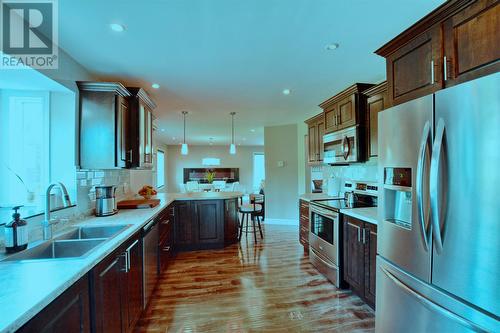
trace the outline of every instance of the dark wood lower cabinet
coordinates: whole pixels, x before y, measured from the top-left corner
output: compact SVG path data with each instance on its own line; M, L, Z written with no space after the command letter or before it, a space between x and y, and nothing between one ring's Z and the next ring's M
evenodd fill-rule
M303 246L305 251L309 251L309 202L308 202L304 200L299 200L299 241Z
M377 226L348 216L343 216L343 256L344 262L343 273L343 277L353 291L365 300L373 308L375 304L376 266L377 230Z
M122 246L94 267L90 274L91 276L91 296L93 332L128 332L132 330L142 311L142 248L140 239L138 233Z
M231 237L234 237L232 242L237 241L237 234L234 229L237 222L237 213L234 212L237 203L235 198L235 202L228 204L232 207L227 207L226 200L206 200L180 201L175 203L175 217L174 230L175 238L174 245L176 251L182 251L221 248L228 243ZM224 210L230 208L233 212L230 214ZM226 234L226 227L229 228Z
M22 327L17 331L22 333L59 332L90 332L89 292L89 285L88 276L86 275L78 281Z
M238 231L239 227L238 212L238 199L230 199L225 201L225 205L224 236L224 240L225 244L232 244L238 241Z

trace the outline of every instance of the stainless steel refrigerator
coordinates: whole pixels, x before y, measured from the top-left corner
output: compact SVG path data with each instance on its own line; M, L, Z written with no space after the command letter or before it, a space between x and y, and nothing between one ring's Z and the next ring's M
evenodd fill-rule
M379 213L376 289L376 332L384 333L399 332L500 332L500 72L492 75L458 85L383 111L379 115Z

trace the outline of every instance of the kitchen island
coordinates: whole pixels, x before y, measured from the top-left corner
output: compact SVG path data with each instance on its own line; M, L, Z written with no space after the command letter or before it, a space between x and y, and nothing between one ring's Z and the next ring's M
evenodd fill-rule
M23 332L47 326L45 319L49 318L52 325L65 324L57 321L72 317L72 323L89 331L96 325L98 313L91 310L96 305L87 301L89 293L93 300L96 290L89 288L89 283L94 277L96 268L111 258L123 258L123 253L129 253L129 258L134 259L129 249L131 244L143 244L134 242L141 237L142 229L153 220L157 220L171 207L182 213L195 211L195 216L177 215L174 219L172 234L178 230L191 230L191 236L197 235L197 239L191 237L191 241L201 241L200 248L222 246L237 241L237 231L230 232L237 224L237 214L228 214L236 211L237 201L243 194L238 192L203 193L176 193L160 194L156 197L161 201L159 206L149 209L120 210L116 215L105 217L89 217L76 223L68 223L67 228L59 233L64 233L79 227L124 226L123 230L105 241L81 257L57 259L39 259L14 261L4 260L0 261L0 308L2 312L0 319L0 332L13 332L21 328ZM62 309L56 309L59 304L67 305L67 295L81 295L71 298L78 301L78 306L64 308L69 311L75 309L76 318L71 316L70 312L55 318L54 309L62 314ZM125 260L116 260L117 268L111 270L117 275L122 274L121 266ZM224 214L222 234L222 242L219 236L221 232L220 215ZM44 242L38 241L29 245L28 250ZM197 207L189 210L177 209L178 204L182 207ZM135 267L131 266L127 273L131 278ZM134 276L141 280L132 282L142 284L142 274ZM142 250L134 252L141 257ZM189 249L184 243L181 250ZM202 224L192 223L193 218ZM236 220L225 218L236 216ZM134 260L129 260L129 264L133 264ZM216 233L215 241L211 241ZM175 227L183 224L182 228ZM176 240L174 234L174 247ZM191 225L191 229L185 227ZM139 257L139 263L143 258ZM208 220L204 220L205 215Z

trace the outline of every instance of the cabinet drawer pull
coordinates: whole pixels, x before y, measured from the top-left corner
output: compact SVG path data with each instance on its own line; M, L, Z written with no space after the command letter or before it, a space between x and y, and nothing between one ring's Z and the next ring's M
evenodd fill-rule
M163 248L162 251L167 252L171 251L170 250L170 246L167 246Z
M448 77L447 70L447 58L445 55L443 58L443 64L444 80L446 81Z
M170 222L170 220L165 220L164 222L163 220L161 224L164 225L168 225Z

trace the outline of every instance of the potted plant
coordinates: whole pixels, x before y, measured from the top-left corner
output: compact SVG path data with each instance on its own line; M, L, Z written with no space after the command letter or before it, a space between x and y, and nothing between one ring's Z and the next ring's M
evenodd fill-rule
M215 176L215 172L211 171L207 171L206 176L206 180L207 178L208 183L212 184L214 180Z

